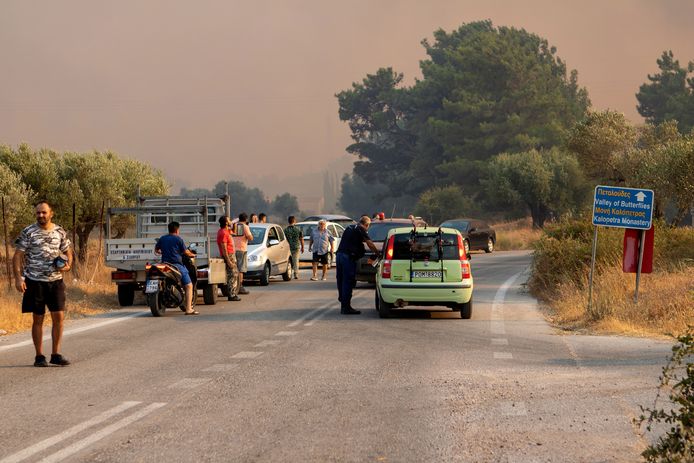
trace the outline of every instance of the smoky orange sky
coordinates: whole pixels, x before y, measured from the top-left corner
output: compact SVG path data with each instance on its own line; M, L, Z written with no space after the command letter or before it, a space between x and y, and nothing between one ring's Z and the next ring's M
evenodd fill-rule
M347 126L339 121L334 94L385 65L404 73L408 84L419 75L418 61L426 56L419 42L440 27L448 31L473 20L490 19L496 24L524 28L549 40L570 69L578 69L580 84L587 87L595 109L614 108L639 123L634 94L647 75L657 71L656 61L662 51L671 48L682 64L694 59L694 2L687 0L514 1L414 0L358 0L148 1L47 1L3 0L0 4L0 143L15 145L24 141L33 146L75 151L110 150L148 162L163 170L175 186L210 187L221 178L237 178L270 191L284 191L292 178L329 168L341 174L352 161L343 151L350 141ZM316 188L322 188L321 177L317 177Z

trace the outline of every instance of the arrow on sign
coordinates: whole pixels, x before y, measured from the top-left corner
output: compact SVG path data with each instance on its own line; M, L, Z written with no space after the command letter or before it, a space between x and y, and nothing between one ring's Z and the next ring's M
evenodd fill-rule
M643 202L646 196L646 194L640 191L635 195L635 196L638 202Z

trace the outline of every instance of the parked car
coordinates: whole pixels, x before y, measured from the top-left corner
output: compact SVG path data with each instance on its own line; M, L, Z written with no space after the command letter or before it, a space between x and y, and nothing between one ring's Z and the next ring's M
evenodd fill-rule
M290 281L293 275L290 263L290 248L282 227L276 224L268 223L254 223L248 225L253 236L253 240L249 241L247 257L248 270L244 276L244 280L258 280L261 285L268 285L270 277L274 275L281 275L284 281Z
M405 218L393 218L381 220L372 220L368 233L377 248L381 249L390 230L400 227L407 227L412 228L413 224L418 228L427 226L426 222L420 219L413 220ZM376 279L376 270L371 263L374 256L373 252L364 243L365 254L357 264L356 280L359 281L374 283Z
M318 225L318 220L314 221L305 221L297 223L296 226L301 229L304 242L304 252L300 254L300 262L308 262L312 261L312 254L314 253L308 251L311 233ZM341 238L344 232L344 227L337 223L327 222L326 226L328 231L335 239L334 246L334 250L337 251ZM334 265L334 256L330 255L330 266Z
M472 250L483 250L487 253L493 252L497 238L495 230L486 223L480 220L468 218L461 218L444 221L440 226L454 228L460 232L464 240L466 253Z
M339 224L343 227L346 227L352 224L356 223L356 221L349 217L343 215L329 214L320 214L304 218L302 222L307 222L323 220Z
M409 305L420 306L445 306L460 312L462 319L470 319L472 314L472 303L473 281L471 269L462 236L455 228L418 228L404 227L389 230L383 257L377 267L375 299L375 306L381 319L389 317L393 308L402 308Z

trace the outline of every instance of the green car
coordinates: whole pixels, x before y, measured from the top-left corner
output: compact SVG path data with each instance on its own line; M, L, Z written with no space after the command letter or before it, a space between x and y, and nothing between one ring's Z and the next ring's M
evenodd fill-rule
M459 232L452 228L424 228L400 227L390 231L384 243L383 256L377 267L375 305L380 317L387 318L393 308L401 308L409 305L420 306L445 306L460 312L462 320L471 318L473 282L469 258L465 251L463 238Z

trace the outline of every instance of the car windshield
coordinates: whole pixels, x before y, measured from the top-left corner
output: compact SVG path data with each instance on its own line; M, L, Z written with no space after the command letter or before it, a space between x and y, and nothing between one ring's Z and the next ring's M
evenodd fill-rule
M423 234L418 233L412 238L410 234L395 234L393 253L393 259L402 260L424 260L439 261L438 236L438 232ZM444 260L455 260L459 259L458 244L457 234L443 233L441 236L441 255Z
M311 233L317 226L317 224L300 224L298 225L297 225L300 229L303 237L310 237Z
M264 237L266 229L267 228L255 227L250 227L250 230L253 236L252 240L247 243L250 245L255 245L262 244L263 242Z
M468 221L448 221L450 222L445 222L440 225L442 227L447 227L456 229L460 231L462 231L467 230L469 223Z
M387 235L390 230L395 228L411 226L411 224L399 222L372 222L368 229L368 233L372 241L384 241Z

